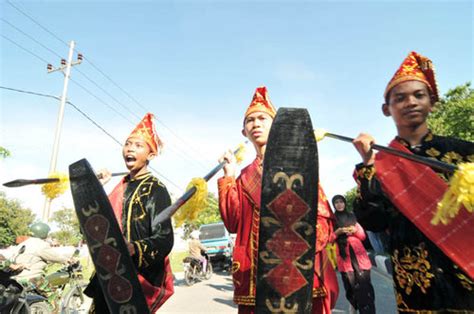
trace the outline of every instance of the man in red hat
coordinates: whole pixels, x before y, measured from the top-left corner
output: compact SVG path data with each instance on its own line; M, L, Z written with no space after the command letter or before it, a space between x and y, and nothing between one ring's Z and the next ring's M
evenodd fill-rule
M416 313L474 313L474 281L472 277L474 255L472 247L473 237L472 217L462 209L451 225L439 224L435 226L431 222L438 202L446 190L448 176L426 166L381 152L375 155L371 148L374 138L367 134L360 134L354 141L354 145L362 157L363 163L356 166L356 171L360 194L355 211L360 222L366 229L374 231L388 230L390 235L390 251L393 267L393 275L398 311ZM385 102L381 108L385 116L391 116L395 123L398 134L389 146L402 151L439 160L452 164L474 160L474 143L432 134L428 128L426 120L439 96L431 60L415 52L411 52L397 71L385 90Z
M170 218L161 224L152 224L153 218L172 203L165 185L150 173L147 167L150 161L154 159L163 145L156 132L152 114L148 113L128 137L123 147L122 153L126 166L130 173L122 179L109 196L110 201L119 225L125 239L130 255L136 266L138 277L150 311L154 313L174 292L172 275L168 257L173 245L173 231ZM90 313L109 313L105 300L96 277L94 276L85 292L94 299ZM109 171L102 171L103 185L110 179Z
M271 126L276 112L268 96L266 87L257 87L252 101L245 114L242 134L250 140L254 147L257 155L254 161L248 166L241 170L240 176L236 179L236 160L231 151L225 153L221 160L226 160L227 164L224 168L224 176L218 180L219 204L221 216L228 231L237 235L234 249L232 269L234 288L234 302L238 305L239 313L255 313L256 295L257 266L258 254L261 188L263 165L263 159ZM335 273L324 249L332 231L332 213L329 208L328 202L321 187L319 187L319 202L318 206L316 254L315 261L313 295L313 313L329 313L334 306L337 298L338 288Z

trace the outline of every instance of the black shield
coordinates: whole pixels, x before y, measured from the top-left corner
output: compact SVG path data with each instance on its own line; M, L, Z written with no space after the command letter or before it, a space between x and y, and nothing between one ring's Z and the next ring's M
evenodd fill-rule
M96 274L109 309L110 313L150 313L139 282L133 262L129 254L122 234L106 194L88 161L83 159L69 166L69 173L71 189L75 207L83 235L86 239L91 256L95 266Z
M316 224L318 197L318 153L312 125L307 109L280 108L271 128L264 158L261 200L257 276L256 307L257 313L279 313L283 312L300 313L310 313L312 308L312 296L316 234Z

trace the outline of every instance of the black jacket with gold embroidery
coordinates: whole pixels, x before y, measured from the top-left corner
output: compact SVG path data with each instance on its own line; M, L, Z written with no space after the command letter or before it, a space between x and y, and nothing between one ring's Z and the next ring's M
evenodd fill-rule
M374 166L365 166L360 164L356 166L357 178L360 184L359 189L359 195L354 204L354 210L360 224L369 231L387 231L390 236L389 248L392 260L397 307L399 312L417 312L425 310L429 313L463 312L464 313L474 311L474 284L451 260L393 205L383 192L380 184L376 177ZM412 148L404 139L396 138L414 154L437 159L452 164L474 161L474 144L469 142L447 137L438 136L428 133L423 139L420 145ZM445 180L449 179L446 175L438 173Z
M149 282L155 285L160 285L162 281L164 265L164 259L171 251L174 239L172 226L170 218L161 224L153 224L152 221L160 212L171 204L171 200L168 192L165 186L156 178L149 173L128 181L124 196L122 215L122 230L125 238L134 244L136 253L133 257L136 266L139 273L143 275Z

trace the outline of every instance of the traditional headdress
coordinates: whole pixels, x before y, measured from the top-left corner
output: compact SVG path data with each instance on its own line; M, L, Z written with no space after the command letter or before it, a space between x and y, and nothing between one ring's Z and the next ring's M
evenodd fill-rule
M384 98L386 98L390 90L397 85L403 82L413 80L422 82L426 84L434 97L435 102L439 100L438 90L435 75L434 67L430 59L419 54L415 52L411 52L405 59L388 84L385 90L384 94Z
M264 112L268 114L273 118L276 116L276 111L269 98L267 90L265 86L260 86L262 87L257 87L255 93L251 102L248 108L245 113L245 117L252 113L257 112Z
M163 144L158 135L155 128L154 115L148 112L141 121L131 133L127 138L136 137L143 139L149 146L152 152L156 154L161 150Z

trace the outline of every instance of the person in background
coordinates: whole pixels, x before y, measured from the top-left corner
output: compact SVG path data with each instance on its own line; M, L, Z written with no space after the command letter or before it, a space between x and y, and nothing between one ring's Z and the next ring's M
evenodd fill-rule
M199 239L199 234L200 234L198 230L193 230L190 235L189 248L189 252L190 256L191 256L199 260L200 260L202 267L202 271L204 272L206 271L207 263L207 259L200 253L206 251L206 249L202 244Z
M375 306L374 302L375 298L374 289L371 283L370 270L372 265L362 242L366 237L361 225L357 223L355 215L346 209L346 200L344 196L340 195L335 195L332 199L332 203L335 209L336 222L335 223L335 230L330 239L337 244L337 266L342 278L347 298L351 305L350 311L354 313L356 309L361 313L370 314L375 313Z
M71 258L59 253L57 249L53 248L50 243L46 240L49 234L50 228L48 225L42 222L32 223L30 227L31 238L30 237L12 249L13 255L17 255L15 263L22 266L23 270L20 274L16 275L14 278L19 281L28 280L30 281L43 276L46 267L51 263L57 263L66 264L71 261ZM17 254L24 245L25 249L22 254Z

